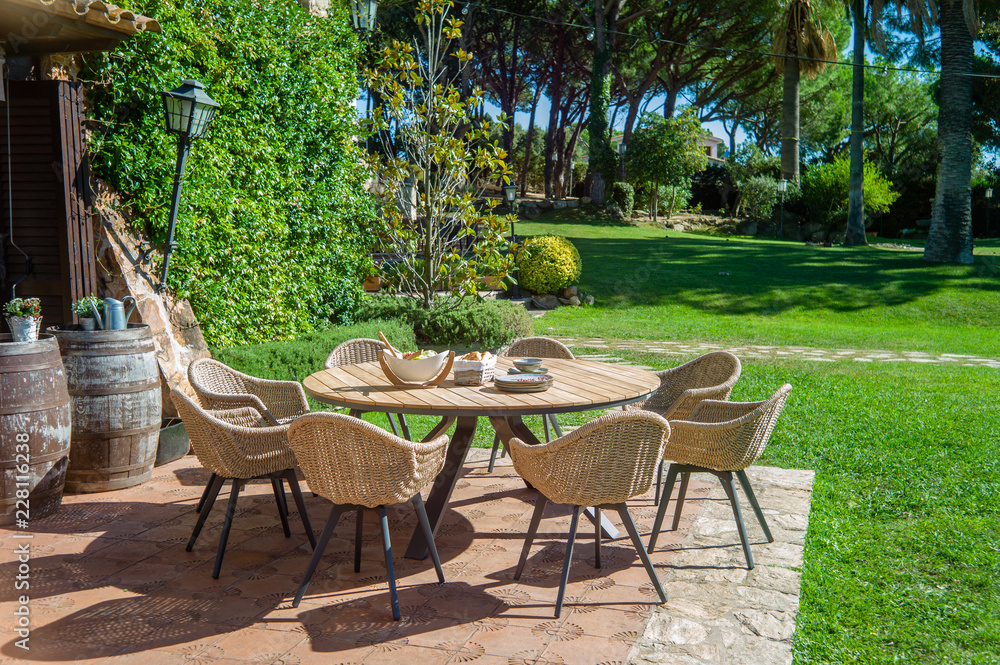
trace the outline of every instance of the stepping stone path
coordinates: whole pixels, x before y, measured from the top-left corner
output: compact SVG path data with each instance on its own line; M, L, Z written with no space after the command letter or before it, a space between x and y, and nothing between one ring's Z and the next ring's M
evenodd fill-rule
M821 362L831 362L849 360L856 362L881 363L897 362L942 365L975 366L1000 368L1000 359L958 354L935 354L918 351L900 351L829 349L791 346L787 347L754 345L731 346L719 344L654 340L609 340L598 338L579 338L556 336L555 338L572 348L606 350L605 354L587 354L586 359L628 365L633 364L615 355L614 351L632 351L653 353L668 356L698 356L712 351L727 350L742 358L783 358ZM633 365L647 370L651 368L641 365Z

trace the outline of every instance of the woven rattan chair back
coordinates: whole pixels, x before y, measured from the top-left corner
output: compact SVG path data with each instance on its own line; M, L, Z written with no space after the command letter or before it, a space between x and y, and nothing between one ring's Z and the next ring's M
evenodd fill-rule
M248 479L295 467L296 460L287 442L287 425L271 427L258 411L249 407L219 412L206 411L192 399L175 389L170 395L191 441L192 448L199 461L205 468L222 477Z
M629 411L605 415L550 443L531 446L517 439L511 439L511 455L515 470L552 501L573 505L590 506L621 503L648 490L670 433L670 425L664 418L651 412Z
M669 420L687 420L695 407L703 399L727 400L733 388L740 376L742 368L740 360L732 353L721 351L709 353L677 367L657 372L661 380L661 388L642 404L640 408L661 414Z
M212 408L211 399L206 400L203 395L210 394L246 394L250 392L244 380L247 376L213 359L204 358L193 361L188 368L189 381L201 400L208 408Z
M334 413L315 413L297 419L290 427L289 440L311 490L337 504L349 504L373 507L407 501L432 481L443 468L448 439L446 434L426 443L407 441L361 419Z
M367 362L378 362L378 350L385 349L385 345L379 340L363 338L359 338L347 341L337 346L329 355L324 364L324 369L328 369Z
M572 360L576 358L569 348L557 340L546 337L527 337L516 340L500 351L499 355L509 357L524 357L551 358Z

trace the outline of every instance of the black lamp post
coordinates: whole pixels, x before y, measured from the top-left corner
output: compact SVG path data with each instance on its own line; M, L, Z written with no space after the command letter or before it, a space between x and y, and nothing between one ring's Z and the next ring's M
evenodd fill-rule
M220 105L205 94L203 84L195 80L186 79L177 89L162 92L167 130L178 135L178 149L168 234L168 240L160 283L157 290L161 292L165 290L171 253L177 248L174 237L184 171L191 140L204 137Z
M783 239L783 216L785 195L787 191L788 181L783 178L778 181L777 185L781 200L781 206L779 230L779 239Z
M627 144L624 140L618 144L619 166L619 179L624 182L626 175L626 169L625 158L627 151Z
M992 188L988 188L985 193L986 203L986 237L989 238L990 236L989 232L990 228L990 207L991 201L993 194Z
M351 14L354 28L365 42L368 43L376 27L377 21L378 2L374 0L351 0L350 5ZM371 113L371 92L366 86L366 102L365 117L366 121L370 121ZM371 151L370 136L366 140L366 149Z
M508 206L516 218L517 212L516 208L517 204L516 200L517 196L517 186L513 184L503 185L503 191L505 200ZM515 276L513 288L513 297L520 298L519 287L517 281L517 277ZM510 231L510 244L516 243L516 237L514 227L514 223L512 220Z

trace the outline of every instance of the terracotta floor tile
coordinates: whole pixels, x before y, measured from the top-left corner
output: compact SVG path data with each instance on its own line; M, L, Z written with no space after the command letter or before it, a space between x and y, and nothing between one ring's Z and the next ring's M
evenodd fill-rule
M554 637L551 633L555 629L546 622L540 622L532 629L516 627L507 627L499 631L485 632L480 632L471 640L483 647L486 654L503 656L522 651L533 651L541 653Z
M420 647L411 645L406 645L396 649L382 649L376 648L364 658L364 665L398 665L409 662L425 665L445 665L458 653L464 651L467 655L476 651L465 650L465 645L460 645L449 651L437 649Z
M289 651L306 639L305 635L288 631L270 631L248 628L225 635L213 645L222 650L220 657L252 662L267 663L272 662L283 654Z
M160 650L147 650L143 651L121 655L115 655L100 662L105 665L190 665L191 662L185 654Z
M632 644L613 639L596 638L585 635L581 635L568 640L552 640L542 657L552 663L563 662L574 665L594 665L616 663L624 663Z

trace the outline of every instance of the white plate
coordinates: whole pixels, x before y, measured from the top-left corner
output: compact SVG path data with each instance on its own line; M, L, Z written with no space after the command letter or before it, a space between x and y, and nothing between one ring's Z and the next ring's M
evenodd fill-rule
M551 383L554 379L553 375L545 374L523 373L512 374L508 373L495 376L495 382L510 385L534 385L547 383Z

